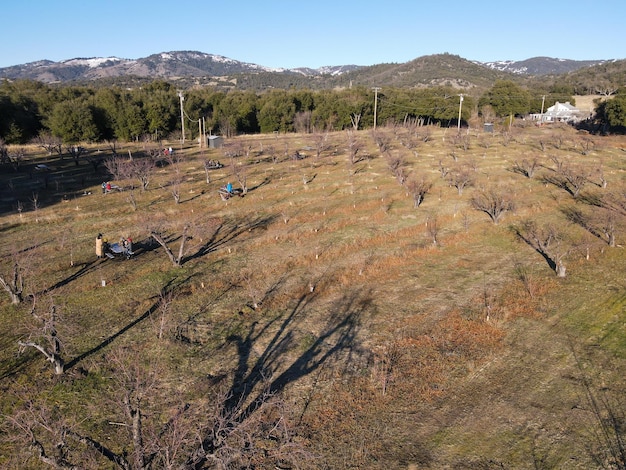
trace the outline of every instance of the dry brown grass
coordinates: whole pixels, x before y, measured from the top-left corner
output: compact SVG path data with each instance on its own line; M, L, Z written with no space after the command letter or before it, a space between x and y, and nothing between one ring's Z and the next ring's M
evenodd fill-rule
M406 172L425 176L434 184L419 209L391 172L368 132L359 134L368 158L351 165L345 152L345 133L330 134L332 148L316 160L312 155L298 162L284 157L284 149L302 149L311 142L303 135L245 136L252 149L249 160L243 159L250 191L245 197L221 201L216 190L233 178L228 167L213 172L207 185L201 161L210 158L227 161L218 150L183 149L184 176L181 204L176 204L166 185L169 168L160 169L146 192L136 191L137 211L128 203L128 191L102 195L98 186L104 177L84 168L85 187L62 176L48 191L36 179L19 195L4 195L27 201L34 188L41 192L42 207L17 213L8 204L0 221L0 274L4 274L14 251L27 269L29 293L51 292L70 328L64 330L67 360L84 357L54 386L41 357L33 353L16 357L16 342L22 331L12 326L28 313L28 306L13 307L2 297L0 361L6 397L16 382L29 384L35 397L53 396L60 401L75 395L78 418L87 407L81 397L108 396L105 387L81 396L79 367L97 383L98 366L108 352L130 342L163 360L163 394L214 376L227 382L259 368L269 377L280 377L280 389L308 429L299 431L309 449L320 456L314 468L453 468L463 461L493 461L514 469L534 466L529 440L537 428L547 429L542 442L559 444L549 457L562 468L574 454L582 469L590 460L570 412L579 388L576 369L569 352L572 334L581 348L597 340L607 322L621 322L620 304L609 301L626 287L614 277L624 267L623 249L610 249L596 238L589 241L591 261L577 248L567 258L569 277L558 281L543 257L517 238L511 228L528 218L557 223L575 240L584 240L583 228L568 224L561 209L577 203L566 191L542 180L542 174L553 173L553 156L595 168L601 161L611 188L625 187L621 158L622 138L598 138L594 150L583 155L573 129L514 128L510 135L469 132L469 147L455 149L456 163L450 155L452 130L430 129L431 139L409 152L388 128L390 151L406 156ZM492 185L506 187L518 205L498 226L468 204L474 192ZM196 226L183 267L175 269L146 231L158 219L168 222L166 233L176 252L183 220ZM92 240L99 231L113 240L130 234L136 242L137 256L129 261L95 260ZM474 181L461 195L440 174L440 166L467 165ZM165 339L155 340L160 324L150 312L166 285L172 292ZM531 179L512 171L515 160L534 155L544 164ZM615 333L592 359L597 363L625 356ZM614 316L595 323L589 312L589 298L603 298ZM52 162L59 176L73 170L73 162ZM281 158L275 163L261 150L272 144ZM432 244L432 223L436 218L438 245ZM2 409L10 415L14 403L4 399ZM583 191L593 195L600 189L590 183ZM97 433L97 425L87 422L86 429ZM45 158L32 153L32 164ZM252 388L262 385L248 376ZM9 175L16 183L27 178ZM620 358L615 370L624 370Z

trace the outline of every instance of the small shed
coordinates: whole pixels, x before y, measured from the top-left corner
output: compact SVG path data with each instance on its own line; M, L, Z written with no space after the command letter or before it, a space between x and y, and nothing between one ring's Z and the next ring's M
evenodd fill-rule
M493 123L484 123L484 132L491 133L493 133L494 129L494 127Z
M218 136L210 135L212 136L208 136L208 147L211 148L221 148L223 145L223 138L222 136Z

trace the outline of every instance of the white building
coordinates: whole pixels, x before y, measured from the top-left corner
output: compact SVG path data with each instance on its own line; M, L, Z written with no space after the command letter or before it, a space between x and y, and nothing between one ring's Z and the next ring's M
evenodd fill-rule
M544 123L561 122L575 122L581 120L582 116L580 110L574 106L570 104L570 102L561 103L557 101L554 105L550 107L543 114L531 114L530 119Z

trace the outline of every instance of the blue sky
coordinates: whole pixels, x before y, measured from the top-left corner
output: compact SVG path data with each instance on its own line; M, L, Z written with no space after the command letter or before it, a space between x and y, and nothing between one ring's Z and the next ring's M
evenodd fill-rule
M592 59L626 59L626 2L622 0L599 0L591 2L576 0L512 1L470 0L390 0L375 2L367 0L318 0L305 2L276 0L204 2L185 0L164 1L160 0L7 0L0 10L0 68L45 59L57 61L80 57L116 57L134 59L161 52L191 50L214 54L270 67L293 67L355 64L360 65L409 61L421 56L447 52L473 61L520 60L540 56L579 60Z

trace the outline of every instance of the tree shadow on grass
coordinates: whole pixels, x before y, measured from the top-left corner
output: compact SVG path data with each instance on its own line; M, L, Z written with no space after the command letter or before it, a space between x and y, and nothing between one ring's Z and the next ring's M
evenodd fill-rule
M519 238L519 239L523 241L531 247L544 258L551 270L555 271L557 267L556 261L547 253L543 250L520 230L518 228L514 228L514 232Z
M77 279L93 271L102 264L106 260L102 259L90 261L88 262L82 263L80 269L73 274L49 287L39 294L45 294L64 286Z
M174 283L175 279L171 279L161 290L161 295L157 297L153 304L140 316L113 334L91 349L83 353L66 363L65 370L69 370L88 357L98 352L129 331L134 327L152 315L161 305L163 298L166 293L171 292L177 287ZM187 279L177 282L178 286L183 285L187 280Z
M258 229L265 229L274 222L276 216L259 217L255 220L241 224L236 223L230 226L223 224L219 225L209 239L202 245L198 248L196 252L184 258L184 262L199 258L216 251L222 246L230 242L239 237L243 234Z
M261 327L257 321L250 326L246 335L231 335L227 340L235 344L238 354L238 364L234 372L232 383L221 408L221 415L230 422L232 430L247 420L262 407L267 397L281 392L290 384L313 373L323 366L335 361L342 361L345 368L352 363L354 353L360 349L357 340L361 317L373 308L370 292L355 291L347 293L332 306L328 320L317 337L302 349L302 339L298 337L297 333L300 322L306 319L309 308L316 298L316 294L308 293L301 296L286 317L274 319ZM220 436L213 430L204 437L197 455L202 456L213 453L220 445ZM192 464L198 468L206 461L206 457L201 457ZM258 350L262 342L262 352L251 362L252 352ZM294 359L289 355L295 351L300 351Z

